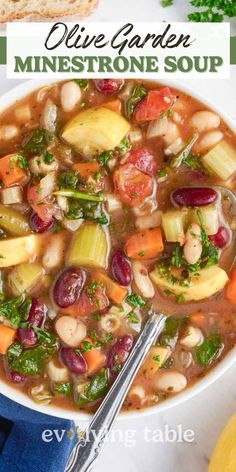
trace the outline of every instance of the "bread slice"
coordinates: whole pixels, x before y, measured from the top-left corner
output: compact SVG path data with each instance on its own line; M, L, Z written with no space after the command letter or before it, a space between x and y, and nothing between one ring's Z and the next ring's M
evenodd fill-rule
M23 18L32 15L46 18L50 18L70 16L74 15L85 16L89 15L95 8L100 0L0 0L0 23L4 23Z

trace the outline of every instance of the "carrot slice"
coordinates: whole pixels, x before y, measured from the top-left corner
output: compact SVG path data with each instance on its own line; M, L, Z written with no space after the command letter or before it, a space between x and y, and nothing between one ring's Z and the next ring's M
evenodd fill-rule
M15 184L20 183L25 179L26 175L25 171L20 166L19 168L19 163L18 154L10 154L0 159L0 179L2 180L5 187L8 187Z
M236 304L236 268L234 268L231 273L230 276L230 278L227 286L226 289L225 295L227 300L231 303L234 304Z
M0 326L0 354L4 355L5 354L6 354L8 349L14 341L16 337L17 331L17 330L2 324Z
M88 370L87 372L89 375L99 370L104 366L105 362L105 356L100 350L95 347L93 347L89 350L88 351L84 351L85 346L84 341L87 341L90 345L94 343L93 342L90 338L85 338L82 342L80 347L83 351L82 355L86 361L88 366Z
M131 235L126 242L125 249L127 256L134 259L144 260L156 257L158 253L162 252L164 248L163 241L162 233L160 228L153 228Z
M128 294L128 290L121 286L117 283L114 281L104 273L100 271L96 271L92 273L92 279L100 281L105 287L106 289L106 293L109 299L115 303L118 304L122 303L122 302L127 295Z
M119 99L115 99L115 100L110 101L103 104L103 107L107 108L119 114L121 114L121 101Z
M74 169L76 169L82 177L86 179L92 176L98 171L100 167L98 163L99 162L85 162L81 163L77 163L73 165Z

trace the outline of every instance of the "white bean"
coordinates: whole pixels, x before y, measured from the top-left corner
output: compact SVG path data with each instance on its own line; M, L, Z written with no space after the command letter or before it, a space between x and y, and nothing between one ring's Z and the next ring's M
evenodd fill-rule
M200 241L196 239L191 239L191 240L187 242L184 246L184 256L186 260L189 264L195 264L200 259L202 251L202 245Z
M180 340L181 345L186 346L184 347L192 348L199 345L204 341L204 337L202 332L199 328L191 326L189 326L186 333Z
M42 261L44 268L50 270L57 267L63 262L65 246L65 242L64 235L60 233L51 236L48 242L43 256Z
M87 329L85 325L80 321L73 317L65 315L58 318L55 324L55 328L59 336L65 344L69 346L74 348L79 347L81 341L85 338L87 333Z
M143 230L153 228L159 226L161 223L162 216L162 212L157 210L158 211L154 211L151 215L141 216L136 219L135 223L136 227L140 230Z
M142 401L145 399L146 394L144 389L143 386L139 385L134 385L130 390L128 394L128 397L133 400L137 400Z
M0 140L5 141L7 141L15 138L19 133L19 128L14 125L3 125L1 126L0 127Z
M199 225L194 223L195 224L190 225L187 232L186 231L184 250L184 256L186 260L189 264L194 264L200 259L202 251L201 234L201 229Z
M133 275L135 283L139 291L142 295L143 297L148 298L153 298L155 294L155 291L152 283L148 275L148 271L146 267L139 261L134 261L132 264Z
M84 221L84 219L82 218L72 220L65 218L64 218L62 222L64 227L68 230L73 232L77 231Z
M171 372L166 372L159 375L155 383L155 387L159 390L166 392L170 392L177 393L184 389L187 385L187 381L186 377L182 374L176 371L169 371Z
M67 213L68 209L69 205L68 207L68 199L66 197L59 195L57 197L57 203L60 208L63 212Z
M197 143L196 147L197 151L201 152L210 149L220 142L223 138L224 136L222 132L217 130L218 131L210 131L203 135L203 136Z
M101 320L100 321L100 327L105 331L109 333L111 332L112 333L116 331L120 328L121 322L118 316L114 314L110 313L109 313L106 315L102 316Z
M164 150L165 155L176 155L183 149L184 145L184 143L181 137L179 137L168 147Z
M68 382L70 377L69 376L69 372L67 368L63 366L56 363L54 359L53 359L47 364L46 371L51 380L54 382L62 383L63 382Z
M192 126L200 132L211 130L211 129L219 127L220 123L220 117L216 114L210 111L200 111L193 114L190 120L190 125Z
M179 130L177 125L169 120L165 117L162 119L155 120L151 122L150 123L147 133L147 137L148 139L158 137L162 137L168 146L172 144L178 137L179 139Z
M68 82L67 82L62 86L61 91L61 103L62 107L65 112L71 112L75 107L77 105L81 98L81 91L79 86L76 82L72 81Z

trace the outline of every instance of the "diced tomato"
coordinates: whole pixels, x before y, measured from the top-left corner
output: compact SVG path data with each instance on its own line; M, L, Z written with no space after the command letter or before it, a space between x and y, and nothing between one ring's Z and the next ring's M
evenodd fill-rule
M157 170L157 163L155 159L154 155L151 154L146 147L140 147L142 148L132 150L129 154L127 161L127 162L132 164L140 171L150 176L154 176Z
M90 297L88 291L88 287L85 288L82 293L80 297L79 301L77 305L77 312L78 316L86 316L97 311L99 311L104 310L108 305L109 307L109 301L107 297L103 288L104 287L102 287L98 285L95 292Z
M28 186L27 193L27 197L29 204L33 210L39 217L39 218L45 222L52 220L53 212L53 207L52 203L41 203L40 192L40 184L37 184L33 186Z
M134 115L136 121L139 122L151 121L160 117L160 115L168 111L172 106L174 102L174 96L171 91L168 87L164 87L163 89L150 91L146 97L139 103L135 110Z
M115 171L114 178L115 187L118 192L123 203L127 204L131 206L135 206L148 197L151 196L153 188L152 182L152 178L145 174L141 172L132 164L127 163Z

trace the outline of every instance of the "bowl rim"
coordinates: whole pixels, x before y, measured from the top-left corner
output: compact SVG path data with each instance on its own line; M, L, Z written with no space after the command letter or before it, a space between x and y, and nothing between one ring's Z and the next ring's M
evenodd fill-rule
M159 413L181 404L200 393L212 384L230 368L236 361L236 346L228 352L223 360L218 363L207 375L184 391L160 403L142 410L124 411L120 412L118 419L119 421L146 417L151 414ZM91 418L90 414L83 412L64 409L57 406L50 405L46 406L37 404L24 393L1 380L0 379L1 394L25 407L47 415L69 420L80 421L87 421ZM41 80L38 79L25 81L10 90L3 95L0 100L0 113L4 112L7 108L13 105L18 100L22 99L34 91L42 87L64 81L62 80L49 79ZM148 80L149 82L173 87L195 98L212 110L218 113L224 120L227 125L236 133L236 122L219 106L211 103L211 101L204 97L202 93L195 90L191 86L177 80L170 79Z

